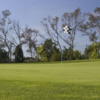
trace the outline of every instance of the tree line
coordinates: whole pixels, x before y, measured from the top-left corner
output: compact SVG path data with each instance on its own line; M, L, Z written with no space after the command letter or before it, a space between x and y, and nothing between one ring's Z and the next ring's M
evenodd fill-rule
M58 17L52 18L54 17L49 16L45 18L41 21L41 27L45 28L44 29L44 33L49 36L48 37L48 38L42 35L42 33L35 29L27 26L23 29L21 27L19 21L11 20L10 16L11 14L12 13L8 10L2 11L0 18L0 62L24 62L43 61L60 61L61 59L61 54L63 60L67 60L84 59L95 59L100 58L100 14L100 9L98 6L94 11L93 13L83 13L80 8L78 8L74 11L70 13L69 12L65 12L61 17L61 19ZM84 54L80 54L82 53L77 50L74 50L75 44L75 38L77 33L83 34L81 35L84 36L88 36L90 41L93 43L84 49ZM71 30L70 34L64 34L63 31L63 26L66 25L73 27L72 28L72 32ZM25 46L25 45L29 48L25 51L30 54L29 56L31 57L25 57L23 53L23 46ZM67 45L69 46L67 49L65 45L63 48L63 50L60 42L61 40ZM37 44L39 41L38 36L41 40L42 38L44 42Z

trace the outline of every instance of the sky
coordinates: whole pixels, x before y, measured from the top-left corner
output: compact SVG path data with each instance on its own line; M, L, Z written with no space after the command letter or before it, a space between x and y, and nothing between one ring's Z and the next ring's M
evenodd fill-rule
M0 0L0 14L3 11L7 9L10 10L11 14L10 18L13 20L19 20L21 27L23 28L27 25L32 28L34 28L40 30L42 33L42 29L43 29L40 23L43 19L44 18L48 17L48 15L52 16L53 17L57 16L60 17L66 12L73 12L75 9L80 8L82 12L90 12L92 13L96 7L100 7L100 0ZM83 45L85 46L90 43L88 37L83 37L81 35L77 36L77 37L75 41L76 45L76 48L81 49L83 49ZM62 44L63 44L62 40L61 43Z

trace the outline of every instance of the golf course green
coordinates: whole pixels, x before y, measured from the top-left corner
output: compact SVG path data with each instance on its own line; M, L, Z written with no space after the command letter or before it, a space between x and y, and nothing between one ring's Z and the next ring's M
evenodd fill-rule
M78 61L67 61L62 63L62 68L60 62L56 62L40 63L30 63L16 64L18 63L10 64L0 64L0 100L100 100L100 60L86 60L80 61L82 60Z

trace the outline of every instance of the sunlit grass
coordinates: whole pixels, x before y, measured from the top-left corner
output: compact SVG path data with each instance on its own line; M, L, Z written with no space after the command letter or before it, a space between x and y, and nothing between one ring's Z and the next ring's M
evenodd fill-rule
M51 63L31 64L0 64L0 100L100 100L100 95L99 97L100 91L100 61L98 60L94 60L92 61L77 61L67 62L63 62L62 67L61 66L60 62Z

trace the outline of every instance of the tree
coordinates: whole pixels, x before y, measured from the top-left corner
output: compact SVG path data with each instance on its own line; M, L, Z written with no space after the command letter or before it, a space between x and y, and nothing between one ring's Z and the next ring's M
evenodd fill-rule
M69 46L68 50L66 47L64 47L63 52L63 60L70 60L71 56L71 48ZM73 51L73 60L80 59L82 59L83 58L81 54L78 50L74 50L76 51Z
M59 39L59 29L58 31L59 28L58 27L59 17L52 18L51 16L46 17L48 18L44 18L42 22L41 22L43 26L45 31L50 37L53 41L54 43L55 41L55 45L56 43L59 47L59 48L61 52L61 47Z
M5 47L4 42L0 37L0 49L4 48Z
M37 53L36 44L37 40L36 39L38 35L38 31L37 30L26 27L24 33L24 40L26 44L27 44L29 49L26 51L30 53L31 57L32 59L34 55L33 55L36 51Z
M81 55L81 53L77 50L76 49L73 53L73 58L76 60L78 60L82 58Z
M51 40L53 39L46 39L43 45L43 51L45 51L46 55L47 59L48 57L49 62L51 58L53 53L54 53L54 52L59 54L60 53L58 47L57 49L56 44Z
M13 21L12 25L15 35L15 37L13 37L13 42L14 40L15 45L21 45L21 48L22 46L24 43L25 42L21 39L24 37L22 31L19 21Z
M98 53L98 58L100 58L100 42L98 42L97 41L96 46Z
M72 31L70 35L66 35L62 34L64 35L61 34L62 28L60 31L58 25L59 25L58 21L59 23L59 18L57 17L53 18L49 16L48 18L44 18L44 20L42 22L43 27L44 25L45 31L56 44L58 44L58 45L60 49L60 51L62 51L60 43L60 39L61 39L67 44L71 47L71 55L72 53L71 59L73 59L73 49L75 45L74 43L76 32L77 32L80 25L85 21L87 13L86 15L86 13L82 13L80 9L79 8L74 11L75 12L69 13L64 13L62 17L62 25L60 26L67 25L72 27Z
M94 43L96 42L93 43L86 48L85 49L84 54L87 59L95 59L100 57L99 51L100 47L99 49L100 45L100 42Z
M58 45L58 46L60 50L62 56L62 50L60 42L60 38L59 34L60 36L59 26L58 28L59 22L59 17L52 18L51 16L46 17L48 18L44 18L42 22L41 22L43 26L45 31L56 45ZM49 59L50 61L50 56ZM62 58L61 57L61 59L62 59Z
M83 23L86 19L87 15L87 13L82 13L79 7L78 9L77 9L73 12L71 13L67 13L67 12L63 14L62 19L63 25L66 25L71 27L72 28L72 32L66 37L65 35L65 38L64 38L60 36L64 42L68 44L70 46L71 50L71 59L73 59L73 50L75 45L74 40L75 42L75 37L78 30L79 32L79 28Z
M22 45L18 45L18 47L17 45L14 53L15 57L15 62L19 63L24 62L24 58L23 53L21 46Z
M83 32L83 36L88 36L90 41L93 42L97 43L100 37L100 9L98 6L95 10L94 8L94 13L90 13L88 17L88 20L80 26L80 30Z
M40 59L42 59L40 60L44 62L48 61L48 59L46 55L46 53L47 52L43 51L43 45L39 46L37 48L37 58Z
M59 60L59 56L57 55L61 55L60 51L59 50L56 46L56 44L51 40L53 39L46 39L44 43L45 44L41 44L43 45L37 47L38 58L39 57L41 57L42 60L45 56L45 59L48 59L45 61L53 61L53 60L56 61L57 60L58 61ZM57 57L58 57L58 58L57 59ZM54 60L54 59L55 59L56 60Z
M62 54L55 52L54 52L51 57L50 60L51 61L60 61L60 55Z
M98 8L94 9L94 13L90 13L88 17L88 19L86 23L81 25L80 28L80 29L83 33L84 36L88 36L90 40L90 41L94 43L94 42L97 44L94 44L98 47L96 48L98 52L98 58L100 54L100 45L97 46L99 40L100 43L100 7L96 7ZM96 50L93 51L96 52ZM94 54L93 52L92 55Z
M90 59L88 58L92 55L91 54L94 49L95 44L94 43L91 45L87 46L87 48L85 48L84 55L86 59Z
M63 54L63 60L70 60L71 58L71 48L69 46L68 50L64 45Z
M92 52L90 57L88 58L91 59L97 59L98 57L98 52L95 48Z
M0 63L4 63L8 62L8 57L9 59L8 54L4 49L0 49Z
M1 40L5 43L4 44L8 50L9 60L10 61L11 61L12 51L12 47L13 49L14 43L12 41L12 36L11 38L12 35L10 33L12 29L12 27L11 22L12 22L9 17L11 13L10 12L9 10L4 10L6 11L2 11L2 15L0 21L0 30L1 36L0 34L0 39L3 39Z

